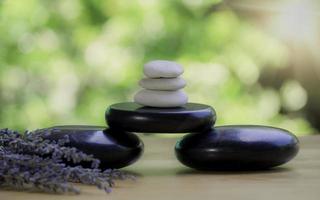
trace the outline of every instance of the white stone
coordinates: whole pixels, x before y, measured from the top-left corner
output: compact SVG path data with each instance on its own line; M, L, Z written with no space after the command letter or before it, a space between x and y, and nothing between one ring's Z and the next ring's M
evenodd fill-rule
M183 67L179 64L175 62L163 60L157 60L146 63L144 66L144 75L150 78L175 78L179 76L184 73Z
M187 104L188 100L186 93L181 90L173 91L159 91L153 90L141 89L134 97L134 102L145 106L158 107L164 107L162 108L171 107L178 107Z
M155 79L145 78L141 80L140 79L139 85L143 88L153 90L163 90L172 91L181 89L185 87L186 86L186 82L183 78L179 78L179 77L177 78L161 78Z

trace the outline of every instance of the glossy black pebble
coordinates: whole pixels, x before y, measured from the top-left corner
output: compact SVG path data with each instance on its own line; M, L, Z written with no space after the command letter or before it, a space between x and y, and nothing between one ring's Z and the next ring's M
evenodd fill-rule
M108 126L132 132L153 133L175 133L196 132L210 129L214 124L216 120L216 114L213 108L209 106L201 104L189 103L183 107L171 108L163 108L145 107L135 103L129 102L125 103L119 103L110 106L106 112L105 118Z
M189 167L201 170L257 170L266 169L278 166L287 162L294 158L298 152L299 148L299 140L292 134L285 130L270 127L258 126L226 126L222 127L217 127L209 131L198 133L194 133L187 135L177 142L175 149L178 160L185 165Z
M111 168L116 169L125 167L133 163L142 155L144 146L142 141L135 135L133 133L116 130L106 129L105 131L105 127L85 126L59 126L41 130L40 131L48 130L51 131L50 137L48 139L58 140L62 138L66 135L68 135L70 140L69 146L75 147L81 151L88 154L92 154L93 156L101 161L100 166L101 169L106 169ZM88 164L82 163L86 168Z

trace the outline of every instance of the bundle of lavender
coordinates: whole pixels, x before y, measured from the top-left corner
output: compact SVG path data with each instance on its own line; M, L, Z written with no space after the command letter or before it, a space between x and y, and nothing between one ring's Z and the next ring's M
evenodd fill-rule
M23 134L7 129L2 129L0 132L0 188L9 188L23 190L32 190L51 193L70 193L79 194L80 190L71 183L80 183L94 185L101 189L109 193L114 185L114 180L132 179L134 177L121 171L112 169L103 171L99 170L99 160L95 159L92 155L88 155L74 148L65 146L70 141L67 136L63 139L56 141L46 140L44 136L48 136L49 132L42 134L38 134L31 132L26 132ZM79 163L84 161L91 163L91 168L83 168ZM63 161L73 162L72 166L67 165Z

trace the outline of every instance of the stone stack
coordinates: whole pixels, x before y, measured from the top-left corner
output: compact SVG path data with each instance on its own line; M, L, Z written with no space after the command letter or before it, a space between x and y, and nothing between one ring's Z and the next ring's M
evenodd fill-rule
M186 86L186 82L180 77L183 73L183 67L175 62L159 60L147 63L144 67L145 78L140 81L140 85L143 89L136 94L134 98L136 103L130 102L123 102L110 105L105 113L105 117L108 127L76 126L64 126L54 127L39 131L45 133L51 132L53 137L45 139L59 140L69 136L70 141L68 145L78 148L82 152L92 155L101 161L100 168L104 169L125 167L135 162L142 154L144 147L143 142L133 133L188 133L176 143L175 150L176 156L181 163L192 168L202 170L260 170L272 168L283 164L295 157L299 150L299 140L288 131L272 127L248 125L219 126L214 126L217 118L215 110L211 106L197 103L188 103L188 96L181 90ZM85 168L87 163L82 163Z
M164 108L179 107L186 105L188 101L188 98L186 94L182 89L186 86L186 81L180 77L184 71L182 66L177 63L171 61L161 60L155 60L148 63L144 65L144 74L146 77L140 80L139 84L143 89L138 92L134 97L134 101L139 104L145 106Z

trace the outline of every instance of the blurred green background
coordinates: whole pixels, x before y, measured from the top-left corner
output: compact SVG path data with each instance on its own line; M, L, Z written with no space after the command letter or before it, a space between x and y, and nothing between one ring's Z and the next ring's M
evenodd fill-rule
M185 67L184 77L188 83L186 90L192 102L200 102L213 106L218 114L217 125L232 124L259 124L276 126L288 129L298 135L312 134L318 132L320 121L320 95L319 88L320 64L319 3L315 1L264 1L242 0L230 1L208 0L184 0L180 1L168 0L103 0L0 0L0 126L21 130L26 129L31 130L55 125L78 124L104 125L104 113L107 106L113 103L132 100L133 95L139 88L137 83L142 76L142 65L150 60L161 59L177 61Z

